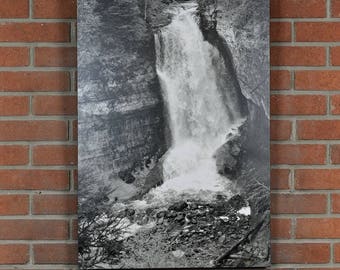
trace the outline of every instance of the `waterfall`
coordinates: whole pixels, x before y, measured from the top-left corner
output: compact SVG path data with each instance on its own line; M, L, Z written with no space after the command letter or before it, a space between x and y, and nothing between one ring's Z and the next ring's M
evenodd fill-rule
M163 95L169 116L169 123L172 140L172 145L166 154L163 161L163 172L164 182L162 186L156 188L153 192L168 191L191 193L203 191L217 192L226 190L226 185L230 182L225 178L217 173L215 161L213 157L215 151L224 143L229 132L236 132L236 127L240 124L241 115L235 95L228 93L228 85L221 83L221 78L227 72L224 61L218 50L205 40L199 26L199 20L197 16L197 5L193 3L184 3L170 9L173 14L172 22L160 30L155 36L157 59L157 72L161 82Z

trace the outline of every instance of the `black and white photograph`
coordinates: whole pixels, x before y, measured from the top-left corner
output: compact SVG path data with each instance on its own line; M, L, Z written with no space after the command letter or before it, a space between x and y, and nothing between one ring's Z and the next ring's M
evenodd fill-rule
M270 169L269 144L269 0L78 0L78 144L79 209L78 213L79 265L81 269L150 268L242 268L270 266Z

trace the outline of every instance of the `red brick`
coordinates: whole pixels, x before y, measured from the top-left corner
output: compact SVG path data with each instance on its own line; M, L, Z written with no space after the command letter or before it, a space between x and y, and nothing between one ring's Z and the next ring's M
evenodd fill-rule
M70 42L70 23L25 23L7 22L4 23L0 23L0 42Z
M339 263L340 261L340 243L336 243L335 245L334 243L334 262Z
M77 196L73 195L36 195L33 199L33 210L34 214L42 215L47 214L55 214L59 215L62 214L66 215L71 214L76 214L77 212Z
M340 17L340 1L338 0L332 0L331 5L332 17Z
M271 101L271 114L274 115L323 115L327 113L327 101L325 96L317 95L272 95L270 99Z
M24 264L28 263L29 259L29 246L24 244L4 244L0 245L0 264Z
M34 18L47 18L62 19L60 18L69 19L75 19L77 16L77 1L75 0L35 0L34 3Z
M331 148L331 160L332 164L340 164L340 145L332 145Z
M33 147L33 164L36 165L77 165L77 146L71 145L41 145Z
M24 215L28 214L29 200L29 199L28 195L0 195L0 215Z
M335 42L340 41L340 22L295 22L296 37L296 41L301 42Z
M270 48L270 58L272 66L322 66L326 64L326 52L325 48L321 47L306 47L298 46L300 47L284 46L275 46Z
M272 190L289 189L289 185L290 171L289 169L271 169L271 188Z
M28 18L29 14L29 0L0 0L0 18Z
M272 263L276 263L283 264L288 263L295 264L293 263L300 264L325 263L328 263L330 259L330 248L329 244L323 243L274 243L271 245L272 253Z
M8 145L0 145L0 165L24 165L28 163L29 159L29 150L28 146Z
M297 121L297 134L299 139L309 140L318 139L329 139L331 140L340 139L340 120L299 120L301 121Z
M289 140L291 136L292 130L292 125L291 121L285 120L271 120L270 123L270 136L271 140Z
M292 164L290 165L299 164L325 164L326 158L326 145L306 144L293 145L279 144L271 144L271 164Z
M77 49L74 47L37 47L39 48L35 48L35 66L50 67L76 67L77 65Z
M340 71L296 71L295 74L295 89L300 90L340 90Z
M70 185L69 184L69 172L62 170L0 170L0 189L3 190L68 190Z
M25 47L0 47L0 66L7 67L28 66L29 64L29 48ZM1 8L1 3L0 5L0 10Z
M326 212L327 204L327 199L326 195L318 194L303 194L305 195L297 194L271 194L271 210L272 214L317 214Z
M78 259L78 252L77 245L73 244L35 244L33 249L34 251L34 260L36 264L76 264Z
M299 190L335 190L340 189L340 169L299 169L295 171L295 188Z
M340 194L333 194L331 195L332 205L332 213L340 213Z
M291 88L291 76L289 71L285 70L271 70L270 73L270 89L273 90L287 90Z
M331 113L335 115L339 115L340 113L340 95L333 95L335 96L331 96Z
M78 190L78 170L74 170L73 173L74 187L75 190Z
M289 219L271 219L271 227L270 225L271 233L271 238L274 239L289 239L291 236L291 220Z
M78 238L78 220L72 220L71 224L72 228L72 239L77 240Z
M79 121L76 120L72 121L72 129L73 133L72 137L73 141L77 141L78 139L78 122Z
M296 228L296 238L314 239L317 238L340 238L340 219L336 218L301 218L297 219Z
M0 96L0 116L16 116L27 115L29 112L29 97L17 96Z
M270 25L270 41L273 42L287 42L291 41L291 23L289 22L271 22Z
M69 235L69 223L65 220L0 220L0 238L3 240L59 240L68 239Z
M35 96L33 99L33 110L35 115L76 115L77 113L77 97L75 96Z
M331 47L330 50L330 55L331 65L335 66L339 66L340 64L340 47Z
M73 88L74 86L74 91L77 91L78 89L77 90L78 86L78 74L76 70L74 73L74 79L75 77L74 82Z
M67 134L68 132L67 123L63 121L45 120L39 121L0 121L0 140L5 141L37 141L56 140L60 140L62 141L67 140Z
M326 0L270 0L270 12L271 18L321 18L326 16Z
M59 71L51 71L47 72L35 71L31 72L21 71L15 72L0 72L0 91L37 91L70 91L70 76L69 72Z

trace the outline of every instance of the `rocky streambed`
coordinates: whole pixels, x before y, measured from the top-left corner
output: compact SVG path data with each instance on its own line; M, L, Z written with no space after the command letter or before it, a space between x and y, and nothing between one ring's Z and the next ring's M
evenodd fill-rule
M122 250L119 267L136 268L150 267L155 268L180 267L244 267L257 265L264 261L270 254L254 245L253 241L255 236L264 224L263 220L259 221L252 217L248 203L241 195L236 195L229 199L217 194L215 200L208 202L197 201L193 200L177 202L166 208L148 208L141 210L124 209L120 214L128 218L131 223L140 226L137 232L127 237L124 242L124 250Z

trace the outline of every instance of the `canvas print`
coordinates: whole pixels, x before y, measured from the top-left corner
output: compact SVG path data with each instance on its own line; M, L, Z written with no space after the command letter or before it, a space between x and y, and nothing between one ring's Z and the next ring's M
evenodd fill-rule
M269 222L269 40L269 0L78 0L78 21L79 173L79 264L81 269L146 268L230 268L263 267L270 265Z

